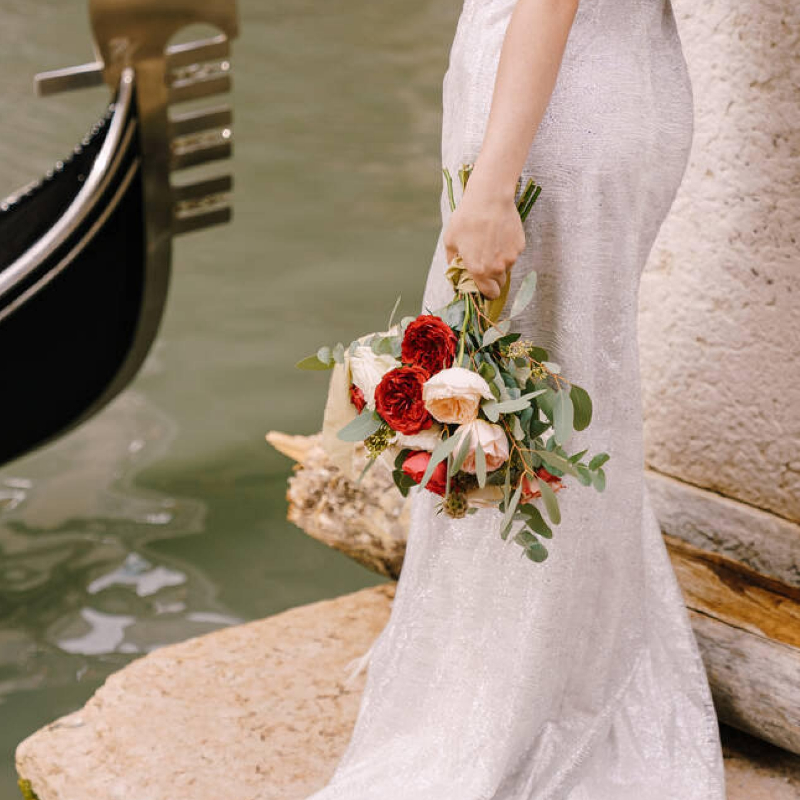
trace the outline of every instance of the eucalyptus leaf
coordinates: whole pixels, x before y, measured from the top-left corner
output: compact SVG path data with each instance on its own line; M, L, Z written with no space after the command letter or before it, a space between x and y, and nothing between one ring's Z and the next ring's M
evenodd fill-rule
M333 348L332 355L333 360L337 363L344 363L344 351L345 349L343 344L340 342Z
M592 418L592 404L590 396L582 387L572 384L570 391L570 395L574 406L574 427L576 431L581 431L588 427Z
M475 460L475 469L479 487L482 488L486 485L486 461L485 454L480 442L477 441L474 454Z
M528 546L525 552L528 558L536 563L542 563L548 556L548 552L545 546L541 542L537 541L535 543Z
M401 295L399 295L395 302L391 312L389 318L387 325L387 330L391 329L393 324L394 316L401 301Z
M471 435L463 435L463 442L455 451L455 456L453 460L452 468L453 474L458 474L469 451L471 443Z
M441 441L433 451L422 479L419 484L422 489L426 486L438 464L450 455L460 438L461 437L455 435Z
M601 467L595 473L593 479L593 484L595 489L599 492L603 492L605 488L606 484L606 478L605 473Z
M542 461L549 466L553 467L557 470L571 475L577 478L578 474L578 468L566 459L559 455L545 449L536 449L534 452L541 457Z
M378 430L383 423L379 416L372 409L364 408L362 412L336 433L338 438L343 441L352 442L361 442Z
M533 298L536 287L537 275L536 271L529 271L522 280L512 305L510 313L511 318L515 317L522 313L528 306Z
M507 334L510 323L507 319L485 330L482 341L482 346L486 347L491 344L502 338Z
M547 418L552 422L554 417L554 405L556 392L549 387L547 387L537 401L539 407Z
M580 461L580 459L588 452L588 448L581 451L572 455L568 459L571 463L575 464Z
M549 483L539 478L537 478L543 501L549 517L554 524L559 524L561 519L560 511L555 493Z
M596 455L591 459L588 465L590 470L596 470L603 466L609 459L610 457L608 454L603 452Z
M578 479L581 484L585 486L590 486L593 482L593 475L585 466L581 465L577 465Z
M296 367L303 370L318 371L324 371L332 368L335 362L323 362L319 360L318 356L314 354L303 359L296 363Z
M360 473L356 481L356 485L360 485L363 478L376 461L378 457L372 457L367 460L364 467Z
M526 517L526 524L534 531L538 534L546 538L552 538L553 532L544 519L538 507L532 504L526 504L522 509Z
M564 389L560 389L556 394L553 410L554 410L554 437L557 444L565 444L573 433L573 425L574 411L570 393Z
M507 529L513 521L513 517L521 495L522 489L522 481L520 480L518 485L507 505L500 527L502 539L505 539L507 535Z
M330 363L333 357L331 348L327 346L321 346L318 350L316 355L320 362L326 363Z

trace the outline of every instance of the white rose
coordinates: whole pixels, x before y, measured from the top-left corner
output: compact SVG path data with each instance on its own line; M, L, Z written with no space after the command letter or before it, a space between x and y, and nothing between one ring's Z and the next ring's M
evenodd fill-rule
M417 450L424 450L432 452L441 440L441 426L437 425L432 425L430 429L423 430L416 434L410 435L403 434L398 432L394 442L400 449L405 448L411 448Z
M470 423L461 425L456 431L454 435L470 437L469 449L461 467L463 471L474 474L476 473L475 462L475 451L479 443L484 453L487 473L497 469L509 459L509 448L507 435L501 426L480 419L476 419Z
M401 365L394 357L388 354L377 355L368 345L358 345L349 360L352 382L362 391L367 407L371 409L375 408L374 392L385 373Z
M489 385L481 375L468 369L460 367L455 367L436 372L423 386L422 394L425 407L438 422L462 424L469 423L476 419L481 399L494 400Z

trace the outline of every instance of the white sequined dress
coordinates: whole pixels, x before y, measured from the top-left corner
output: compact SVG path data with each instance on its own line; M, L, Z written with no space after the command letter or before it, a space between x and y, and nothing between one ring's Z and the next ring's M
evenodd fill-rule
M637 300L641 271L682 178L692 138L692 90L669 0L581 0L554 92L522 172L544 186L526 226L527 246L513 270L512 294L529 268L539 272L537 296L516 328L548 350L565 375L589 391L596 405L592 425L569 441L571 448L610 452L605 493L577 486L559 493L562 515L544 564L534 564L497 535L499 513L490 509L456 522L434 512L436 497L423 490L414 497L408 547L389 622L374 644L357 722L351 740L328 785L308 800L724 800L724 774L717 722L702 662L644 483L637 327ZM477 156L484 134L503 36L516 0L464 0L443 85L442 158L452 173ZM450 299L440 234L427 281L423 307L435 310ZM450 213L443 189L441 207L444 224Z

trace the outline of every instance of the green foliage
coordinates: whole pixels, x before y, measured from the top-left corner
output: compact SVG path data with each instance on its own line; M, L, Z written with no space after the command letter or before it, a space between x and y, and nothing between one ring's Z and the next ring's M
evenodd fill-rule
M362 412L337 432L337 438L343 441L352 442L358 442L362 441L377 431L382 423L381 418L372 410L365 407Z
M433 451L427 467L419 484L423 489L430 479L437 465L450 455L458 441L461 437L452 436L441 441Z
M531 271L526 274L521 283L511 308L509 316L512 318L517 316L523 312L529 305L533 297L535 291L537 279L537 272Z
M538 483L546 510L551 521L555 524L559 524L561 520L560 511L555 493L549 483L540 478L536 478Z
M573 430L573 423L574 411L570 393L564 389L560 389L555 395L555 400L553 404L553 420L554 436L556 443L562 445L566 443L572 434Z
M570 391L570 395L574 408L574 427L576 431L581 431L588 427L592 418L592 403L589 395L584 389L579 386L572 384Z

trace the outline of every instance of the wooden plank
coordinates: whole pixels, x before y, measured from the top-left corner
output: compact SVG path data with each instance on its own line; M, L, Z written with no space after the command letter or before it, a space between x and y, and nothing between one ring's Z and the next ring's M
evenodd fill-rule
M719 720L800 755L800 590L721 555L697 548L671 536L664 537L684 597L708 676ZM361 487L354 486L328 460L316 437L291 437L274 432L266 437L277 449L299 462L289 483L289 519L308 534L383 575L397 579L402 565L408 522L405 505L391 485L391 476L376 465L367 475Z

